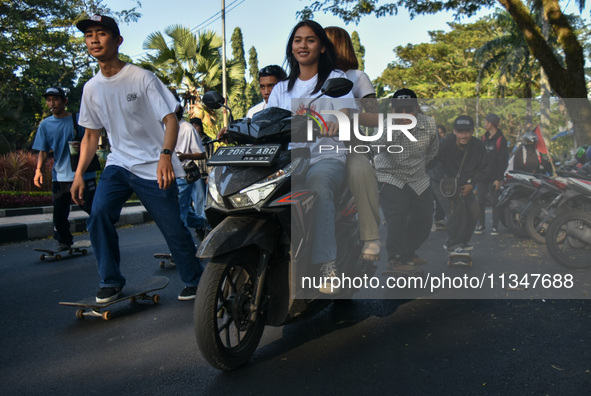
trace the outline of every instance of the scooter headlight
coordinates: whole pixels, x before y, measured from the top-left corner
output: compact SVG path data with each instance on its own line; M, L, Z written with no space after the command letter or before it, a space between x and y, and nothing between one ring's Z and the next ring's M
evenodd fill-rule
M214 172L211 172L209 177L208 184L208 190L209 194L208 196L208 200L211 200L210 203L215 203L217 206L224 207L224 202L222 197L219 193L217 189L214 176Z
M235 208L242 208L255 205L265 200L277 187L281 182L284 179L290 175L293 169L296 169L301 159L299 158L295 158L289 165L282 169L277 171L256 183L229 197L232 204Z
M284 170L279 170L271 175L231 196L229 198L232 204L236 208L241 208L255 205L264 200L273 192L281 180L285 178L287 174Z

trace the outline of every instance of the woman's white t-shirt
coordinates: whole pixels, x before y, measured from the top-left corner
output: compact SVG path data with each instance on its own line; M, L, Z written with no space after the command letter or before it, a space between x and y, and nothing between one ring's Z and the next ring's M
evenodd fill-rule
M315 98L321 95L320 91L314 94L312 92L317 83L318 75L315 76L309 80L305 81L297 79L291 91L288 91L288 80L281 81L273 88L266 107L279 107L291 111L296 114L304 114L311 101ZM318 138L315 142L307 143L292 143L291 148L306 147L310 148L311 159L310 164L315 163L322 159L329 158L335 158L344 162L348 152L346 147L343 142L339 142L336 135L334 138L330 137ZM324 96L313 103L311 109L318 113L323 110L357 109L354 99L353 94L350 92L343 96L338 98L333 98ZM329 74L328 79L333 78L346 78L346 74L339 70L334 70ZM323 120L336 122L338 120L333 116L325 115Z
M348 79L352 81L354 84L352 91L354 98L361 99L371 94L375 94L375 90L371 81L365 72L357 69L351 69L345 72Z
M179 104L172 94L160 80L151 72L127 63L117 74L111 77L105 77L100 71L85 84L82 97L79 124L90 129L106 129L112 151L108 155L106 166L116 165L124 168L142 179L157 180L157 167L164 140L164 117L175 112ZM177 156L173 155L171 159L176 178L185 175Z

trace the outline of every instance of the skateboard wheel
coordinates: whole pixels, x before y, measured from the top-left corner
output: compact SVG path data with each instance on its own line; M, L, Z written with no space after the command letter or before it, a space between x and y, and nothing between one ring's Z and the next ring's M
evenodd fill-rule
M78 309L76 312L76 317L79 319L84 319L84 315L85 311L84 309Z
M63 257L59 254L58 254L55 256L56 260L59 260Z
M41 261L45 260L45 255L43 254L41 254L39 258L41 259L39 260L43 260Z
M86 249L82 249L82 254L86 255L88 253Z
M166 263L164 262L166 261L160 261L159 265L160 263L160 268L164 268Z
M74 251L71 249L67 251L68 255L72 255Z
M104 311L101 316L103 320L106 320L104 321L111 319L111 312L109 311Z
M152 302L156 304L160 302L160 295L156 294L152 296Z

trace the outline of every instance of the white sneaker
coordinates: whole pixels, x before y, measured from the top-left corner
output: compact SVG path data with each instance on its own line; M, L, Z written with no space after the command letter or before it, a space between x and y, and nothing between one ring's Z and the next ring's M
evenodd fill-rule
M379 240L373 240L369 241L365 241L361 254L361 259L369 261L378 261L380 256L380 251L381 245Z
M334 261L322 264L320 271L322 276L322 284L318 291L324 294L335 294L339 292L340 287L333 285L333 279L338 279L336 266Z

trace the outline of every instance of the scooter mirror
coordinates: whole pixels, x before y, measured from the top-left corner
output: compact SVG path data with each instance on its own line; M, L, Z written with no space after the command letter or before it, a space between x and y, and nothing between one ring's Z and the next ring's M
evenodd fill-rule
M220 108L224 105L225 101L225 100L218 92L214 91L207 91L202 97L202 102L209 108L213 110L216 110Z
M344 78L333 78L327 80L321 88L321 92L325 95L335 98L340 97L350 92L353 86L353 82L348 79Z

